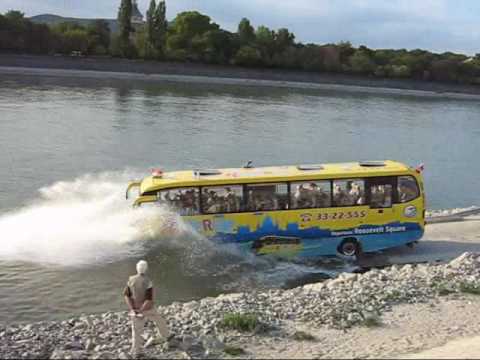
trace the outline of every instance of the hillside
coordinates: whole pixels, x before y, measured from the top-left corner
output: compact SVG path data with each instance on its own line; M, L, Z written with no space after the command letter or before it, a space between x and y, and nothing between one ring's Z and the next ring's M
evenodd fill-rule
M85 26L98 19L80 18L64 17L52 14L42 14L35 16L31 17L30 20L35 23L42 23L50 25L53 25L64 22L75 22L81 25ZM102 19L107 21L110 27L111 33L116 32L118 27L116 19Z

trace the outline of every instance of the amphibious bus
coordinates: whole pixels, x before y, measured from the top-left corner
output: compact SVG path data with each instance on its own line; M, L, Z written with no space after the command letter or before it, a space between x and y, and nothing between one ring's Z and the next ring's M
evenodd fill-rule
M152 174L142 180L130 183L127 190L127 199L131 189L138 188L138 195L133 206L164 206L176 212L199 233L210 239L224 243L234 243L259 255L271 254L292 257L312 257L342 254L349 257L364 253L415 243L423 236L425 224L425 199L422 172L423 168L413 168L398 162L388 160L379 161L289 166L253 167L250 163L242 168L212 169L166 172L156 169L152 170Z

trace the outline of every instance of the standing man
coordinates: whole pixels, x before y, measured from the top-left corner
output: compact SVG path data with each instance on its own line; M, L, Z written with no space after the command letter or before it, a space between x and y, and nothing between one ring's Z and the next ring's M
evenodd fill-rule
M141 351L143 343L142 333L146 319L153 321L157 328L162 338L168 341L172 337L169 332L166 322L154 307L153 296L153 284L146 274L148 267L148 263L142 259L136 264L137 275L130 277L124 290L124 294L125 300L130 310L129 315L132 321L132 355L138 355Z

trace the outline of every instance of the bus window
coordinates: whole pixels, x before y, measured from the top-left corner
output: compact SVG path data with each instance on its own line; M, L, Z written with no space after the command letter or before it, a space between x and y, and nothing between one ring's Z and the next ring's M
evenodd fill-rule
M419 190L415 178L411 176L398 176L398 195L400 203L405 203L411 201L415 199L419 196Z
M331 206L331 188L330 181L310 181L308 182L297 182L291 183L291 209L325 208Z
M240 185L226 185L228 186L205 187L202 190L202 212L205 214L230 213L234 213L243 211L242 201L243 199L243 187Z
M288 185L284 182L279 184L260 184L248 185L246 186L247 194L247 210L252 212L261 211L288 210Z
M370 178L367 180L369 192L369 203L371 208L391 208L393 205L394 186L395 178L393 177L384 177L382 178Z
M334 206L348 206L365 205L365 184L364 180L360 179L350 179L348 180L335 180L333 184L333 196Z
M164 190L157 193L158 203L165 205L170 208L176 211L183 216L191 216L199 214L199 192L198 188L182 188L180 189L174 189Z

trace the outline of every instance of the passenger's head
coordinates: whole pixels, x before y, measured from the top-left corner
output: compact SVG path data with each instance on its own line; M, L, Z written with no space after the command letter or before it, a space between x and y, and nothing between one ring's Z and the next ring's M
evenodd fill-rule
M148 268L148 263L144 260L140 260L136 265L136 269L138 274L145 274L147 272Z

